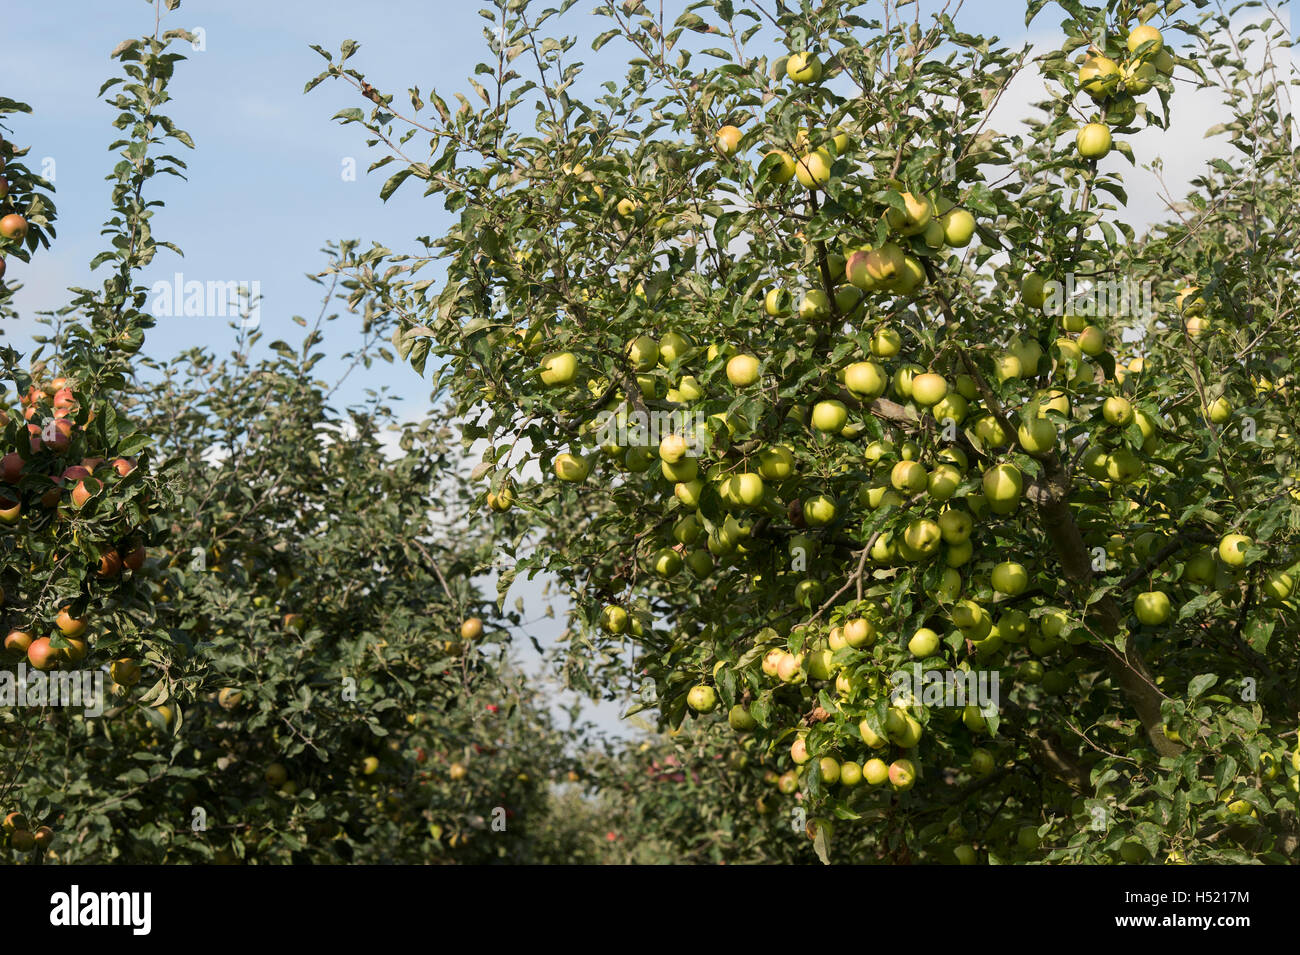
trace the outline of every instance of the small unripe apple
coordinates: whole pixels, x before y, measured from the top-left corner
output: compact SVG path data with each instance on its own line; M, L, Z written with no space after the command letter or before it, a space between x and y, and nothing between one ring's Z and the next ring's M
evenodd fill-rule
M1223 424L1230 420L1233 412L1231 404L1223 397L1219 397L1209 405L1209 417L1210 421L1216 424Z

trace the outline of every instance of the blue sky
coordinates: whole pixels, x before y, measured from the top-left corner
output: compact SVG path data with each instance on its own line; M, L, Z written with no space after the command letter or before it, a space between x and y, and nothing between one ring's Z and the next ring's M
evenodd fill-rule
M485 53L479 2L312 0L187 0L164 24L202 30L205 46L179 65L168 112L195 139L196 151L180 150L189 166L189 180L155 179L152 197L167 202L153 223L156 236L179 244L185 259L162 252L147 281L183 272L186 279L261 282L264 341L282 337L296 345L303 335L291 316L314 316L320 308L320 288L304 276L323 268L325 242L349 238L380 241L396 250L413 249L416 235L437 235L449 221L437 200L422 199L411 182L385 205L377 189L396 166L365 176L369 161L359 127L341 127L329 119L340 108L364 105L349 86L328 82L304 96L303 85L325 65L309 44L336 50L345 38L362 45L350 63L386 92L437 88L449 101ZM152 5L138 0L62 0L43 4L11 4L4 19L9 45L5 95L33 106L33 115L12 117L6 137L32 148L27 164L39 169L47 158L54 162L59 239L30 266L11 260L7 280L25 284L15 303L24 317L3 329L5 342L28 351L34 311L63 305L68 285L97 285L86 265L100 247L98 231L106 214L114 111L95 97L100 83L117 73L107 54L120 40L152 31ZM1054 34L1061 12L1050 7L1035 23L1034 37L1023 26L1023 4L1012 0L967 0L958 22L973 33L996 34L1012 45ZM235 335L224 318L163 318L146 343L145 353L161 360L197 343L225 352ZM362 399L366 388L389 387L403 411L416 417L428 406L429 385L405 365L357 372L338 395L341 405ZM580 3L563 24L580 36L589 72L579 92L608 77L625 52L616 40L594 56L588 44L609 22L585 13L593 1ZM1187 180L1205 160L1201 132L1216 118L1202 110L1187 135L1161 141L1169 163L1182 163ZM353 346L357 327L344 316L328 330L327 349L335 355ZM1039 97L1031 84L1006 107L1010 113ZM349 156L359 168L356 181L345 181L340 173ZM557 635L559 624L548 622L538 634L543 643ZM594 711L604 725L613 726L613 706ZM669 1L670 17L687 4ZM333 381L328 361L319 373Z

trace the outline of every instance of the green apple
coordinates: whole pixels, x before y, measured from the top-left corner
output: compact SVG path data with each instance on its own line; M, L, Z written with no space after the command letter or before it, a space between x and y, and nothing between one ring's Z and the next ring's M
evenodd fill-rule
M1295 579L1292 574L1286 571L1278 570L1266 577L1263 583L1263 589L1266 596L1271 602L1279 603L1289 598L1295 590Z
M1114 396L1106 399L1103 404L1102 410L1104 419L1110 424L1120 427L1126 427L1134 421L1134 410L1131 404L1126 398Z
M917 494L927 489L929 478L925 468L919 462L905 460L897 462L891 470L890 480L893 487L898 490L908 494Z
M685 561L687 567L694 577L701 579L705 578L712 572L714 565L713 557L707 549L695 549L688 554Z
M1025 851L1034 851L1040 847L1040 840L1036 826L1028 825L1020 828L1017 834L1017 843L1020 848Z
M812 650L807 656L806 665L808 676L815 680L824 681L831 679L832 675L832 664L833 652L828 649Z
M977 733L987 731L987 725L986 720L978 705L973 704L969 704L964 707L962 715L962 720L967 729Z
M982 481L984 492L989 502L989 507L994 513L1003 514L1010 513L1016 509L1023 491L1023 478L1018 468L1014 464L1003 463L987 470L984 474Z
M859 733L865 744L872 749L880 749L886 747L889 742L886 736L878 735L869 725L865 719L859 723ZM874 784L880 780L872 781L869 777L868 781ZM867 768L868 764L864 766L864 773Z
M911 385L911 396L914 401L923 406L934 406L948 394L949 387L947 381L940 375L929 372L914 376Z
M544 357L541 370L541 379L544 384L550 387L570 384L575 380L577 371L577 360L572 352L559 352L550 354Z
M687 515L672 525L672 539L680 544L694 544L705 529L699 522L699 518L692 515Z
M1105 333L1095 325L1087 325L1079 332L1077 343L1083 353L1091 357L1095 357L1102 354L1105 350Z
M864 296L862 291L851 284L843 284L836 287L834 297L835 306L841 316L846 316L853 312Z
M1028 308L1034 311L1042 310L1046 300L1046 281L1044 277L1036 273L1030 273L1023 278L1021 284L1021 301Z
M938 552L942 538L940 526L934 521L927 518L920 518L910 522L903 534L901 545L901 551L904 557L912 562L932 556Z
M837 400L825 400L817 403L813 409L811 419L812 426L817 430L826 433L837 434L843 429L847 421L848 415L847 409L843 403Z
M921 234L926 228L933 217L934 207L927 198L917 196L910 192L901 193L902 208L891 206L886 210L886 219L891 229L908 236Z
M821 62L815 54L805 51L791 54L786 62L786 72L789 79L798 84L814 84L820 81L823 70Z
M554 472L559 479L567 482L580 483L584 481L589 474L591 465L590 460L584 456L567 453L561 453L554 459Z
M678 462L684 458L688 448L685 436L678 433L671 433L664 436L661 440L658 451L661 460L670 464Z
M818 149L800 157L796 161L796 177L805 188L813 190L822 188L829 182L833 158L827 149Z
M970 762L970 768L973 775L980 776L985 776L994 771L995 761L993 755L987 750L980 748L975 748L972 752Z
M1224 397L1220 397L1211 403L1208 410L1208 414L1210 421L1216 424L1223 424L1230 420L1233 412L1232 406Z
M809 526L824 526L831 523L835 519L837 510L834 499L824 494L819 494L804 501L802 506L804 519Z
M871 645L875 640L877 635L875 626L871 621L865 618L861 617L847 620L843 626L843 637L847 645L853 648L858 649Z
M1010 596L1018 595L1024 592L1029 582L1029 577L1025 568L1019 563L1008 561L997 564L993 569L991 576L992 587L997 592Z
M715 135L715 146L720 154L727 158L735 155L743 135L741 130L733 125L724 125L718 129Z
M698 458L685 457L675 462L661 461L661 471L665 478L677 484L689 482L695 480L698 474Z
M961 484L962 474L958 468L950 464L944 463L936 466L930 473L928 479L928 493L933 500L941 502L950 499Z
M1017 432L1017 438L1022 449L1027 453L1034 456L1048 456L1055 450L1057 441L1057 428L1053 422L1045 418L1033 417L1023 421Z
M1043 355L1041 347L1036 340L1016 338L1009 346L1009 350L1020 362L1022 375L1029 378L1037 376L1039 363Z
M700 498L704 486L701 480L696 479L677 483L674 489L674 495L683 506L693 510L699 508Z
M1171 615L1171 605L1169 597L1163 591L1149 591L1138 594L1134 602L1133 609L1139 621L1148 626L1158 626L1167 622Z
M873 758L863 763L862 772L863 779L870 785L875 786L880 785L890 778L890 772L889 765L879 758Z
M899 759L890 764L888 771L888 777L891 785L897 792L904 792L909 790L913 787L916 777L915 765L909 759Z
M832 785L836 783L840 780L841 772L841 766L834 758L827 756L821 758L818 762L818 766L820 770L823 782Z
M859 397L874 398L884 393L888 382L887 374L881 366L873 361L862 361L851 364L844 369L844 384L848 390Z
M747 507L755 507L763 500L765 489L763 479L758 473L744 472L735 476L732 484L733 493L738 503Z
M1107 57L1098 55L1088 57L1080 68L1078 76L1078 85L1093 99L1099 102L1113 96L1118 89L1121 73L1119 65Z
M692 343L684 336L678 333L670 331L660 339L659 346L660 364L667 366L672 362L684 359L692 348Z
M1076 139L1076 143L1079 155L1086 160L1095 161L1105 157L1112 148L1112 138L1110 130L1106 125L1099 123L1088 123L1079 129Z
M769 316L778 317L789 313L791 305L791 294L787 289L777 287L772 289L767 292L764 300L765 310ZM791 160L791 175L793 175L793 160Z
M804 292L799 301L797 311L798 317L806 321L817 321L829 318L831 314L830 301L826 293L818 289L811 289Z
M760 363L756 357L742 354L733 356L726 365L726 374L729 381L734 387L746 387L758 381L760 376Z
M936 421L942 423L950 419L959 426L966 418L968 411L968 400L960 394L950 392L931 408L931 414Z
M935 655L940 645L940 636L930 628L919 628L908 642L908 650L915 657L922 659Z
M1147 24L1141 24L1130 31L1126 43L1130 53L1137 53L1146 44L1151 43L1144 55L1151 55L1163 49L1163 38L1161 33L1157 28Z
M853 761L845 761L839 765L839 781L841 785L852 788L862 783L864 775L862 766Z
M895 357L901 349L902 345L901 335L894 329L888 326L883 326L875 330L870 340L869 348L874 357Z
M651 336L643 335L632 340L628 345L627 354L634 368L638 372L649 371L657 365L659 358L659 345Z
M1227 534L1221 538L1218 548L1218 554L1224 564L1233 567L1239 567L1245 565L1247 551L1254 542L1249 537L1239 534Z
M954 208L945 213L940 217L939 222L942 228L944 241L948 246L955 248L962 248L969 244L975 232L976 224L974 217L969 211L959 208Z
M714 688L705 684L700 684L691 688L687 696L687 705L693 710L700 713L710 713L717 707L717 697Z
M973 520L969 514L962 510L949 509L942 512L938 518L938 522L943 539L947 544L961 544L968 541L973 529Z
M788 447L781 445L773 445L762 449L758 454L759 474L765 479L775 481L785 480L793 474L795 469L795 462L793 454Z
M769 176L769 180L781 185L789 183L795 174L796 168L795 159L787 152L780 150L771 150L765 156L777 156L777 161L773 166Z
M629 615L624 609L615 605L608 605L601 610L600 625L605 632L616 635L627 631L629 623Z
M758 723L743 704L736 704L729 709L728 716L729 725L735 730L741 732L751 731L757 727Z
M1216 576L1216 569L1213 552L1207 548L1203 548L1189 556L1184 565L1182 578L1194 584L1207 585L1214 583Z

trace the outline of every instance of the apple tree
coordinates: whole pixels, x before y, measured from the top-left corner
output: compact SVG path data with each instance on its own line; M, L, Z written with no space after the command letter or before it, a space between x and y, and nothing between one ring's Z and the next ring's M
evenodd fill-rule
M179 174L185 163L162 150L189 139L163 112L176 55L168 50L173 34L156 34L121 44L113 53L124 74L103 86L122 135L111 147L120 156L110 175L112 213L103 230L109 245L91 264L108 272L100 289L74 289L70 304L55 315L52 334L37 336L37 349L24 357L8 346L0 350L7 410L0 411L4 446L0 466L0 582L3 588L4 642L0 667L0 799L5 845L23 857L43 854L99 798L86 771L100 747L111 747L116 718L125 718L128 692L143 708L163 707L193 673L155 611L147 566L166 531L161 515L171 498L165 475L156 459L152 439L123 408L122 393L133 386L135 356L153 319L143 308L147 290L137 278L163 245L149 228L153 209L143 189L159 173ZM23 163L27 148L15 146L7 134L0 153L4 160L3 208L0 212L0 246L7 283L41 267L38 253L54 237L52 187ZM107 702L81 677L97 673L114 691ZM136 768L114 788L117 801L130 801ZM92 692L105 710L101 719L86 718L81 703L91 707ZM13 316L12 286L5 286L0 302L5 317ZM28 109L5 99L0 104L6 115Z
M1025 21L1059 27L1057 47L1011 49L919 4L699 2L673 20L639 0L595 2L607 28L590 45L602 64L623 53L624 79L585 69L565 18L571 9L512 0L484 10L487 53L462 95L377 90L354 65L351 41L309 85L342 80L370 103L338 112L378 146L387 202L410 180L441 201L454 224L411 254L354 247L340 268L389 323L396 349L453 396L465 445L480 455L484 510L515 531L500 548L517 573L554 575L575 599L565 673L595 693L617 698L651 685L650 704L669 728L689 718L750 741L775 780L793 778L818 856L889 861L1281 861L1296 850L1297 540L1293 152L1277 59L1289 41L1273 19L1238 27L1205 2L1029 2ZM1213 162L1167 222L1143 234L1129 218L1126 170L1151 160L1136 145L1197 121L1172 110L1174 84L1237 104L1225 134L1232 158ZM1014 79L1029 70L1048 87L1022 126L1005 132L990 119Z

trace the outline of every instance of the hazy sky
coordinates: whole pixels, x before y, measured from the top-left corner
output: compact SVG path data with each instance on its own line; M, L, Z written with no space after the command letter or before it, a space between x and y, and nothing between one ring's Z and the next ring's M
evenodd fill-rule
M320 308L320 290L303 276L324 266L323 243L353 237L410 250L418 235L437 235L449 221L437 201L421 199L414 179L384 205L377 190L396 164L369 178L360 127L341 127L329 118L342 107L364 105L349 86L327 82L305 96L302 87L325 63L308 44L335 50L345 38L362 45L350 63L386 92L437 88L449 101L485 53L479 2L312 0L186 0L164 25L202 30L204 47L178 66L167 113L195 139L196 151L178 150L190 167L187 183L161 176L150 185L151 196L167 202L154 221L155 236L179 244L184 260L163 251L146 279L169 278L179 270L187 279L260 282L266 342L281 336L296 346L303 332L289 320L294 315L314 316ZM26 285L15 301L24 317L3 330L7 342L25 352L30 346L31 312L65 304L67 286L92 284L86 265L100 246L98 231L106 214L113 110L95 97L100 83L117 72L107 53L122 39L152 31L152 5L138 0L61 0L40 4L10 4L6 10L7 60L5 95L33 106L33 115L10 117L5 137L32 147L27 163L37 169L52 160L59 216L57 244L29 266L12 259L6 279ZM1146 136L1140 156L1164 155L1169 182L1185 183L1219 147L1203 139L1204 128L1220 120L1215 103L1202 100L1176 118L1174 134ZM1011 45L1055 38L1061 12L1052 6L1026 32L1022 4L1008 0L968 0L957 21L968 31L999 35ZM224 318L163 318L146 343L146 353L161 358L198 343L224 351L234 335ZM406 366L384 367L370 378L355 374L340 395L341 403L358 400L368 387L388 386L414 416L427 406L429 385ZM1006 99L996 128L1008 129L1042 93L1041 81L1027 75ZM617 41L584 58L591 66L584 88L609 75L599 65L618 67L624 52ZM608 27L608 21L580 12L592 5L582 2L565 20L566 30L590 38ZM340 318L326 343L334 354L351 346L354 326ZM1141 222L1159 214L1158 201L1139 198L1132 211ZM359 167L356 181L345 181L341 173L349 157ZM554 626L539 636L554 638Z

